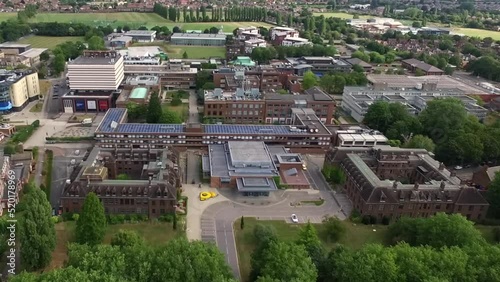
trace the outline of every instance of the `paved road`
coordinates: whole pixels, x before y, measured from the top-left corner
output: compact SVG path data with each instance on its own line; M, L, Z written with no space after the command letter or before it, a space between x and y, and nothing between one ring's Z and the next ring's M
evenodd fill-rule
M351 203L345 194L337 193L330 191L329 187L321 174L317 159L309 159L308 164L307 176L312 180L312 186L317 190L319 194L326 202L320 206L291 206L290 203L301 202L301 198L300 193L289 192L287 196L281 202L266 206L261 206L257 209L253 206L249 205L245 205L228 201L217 203L207 208L204 212L201 218L201 237L204 242L215 242L220 250L226 255L227 262L231 267L236 278L240 279L238 260L233 230L233 223L242 216L249 217L255 217L264 220L284 220L291 223L290 216L294 212L302 223L308 221L319 223L326 216L336 216L344 220L352 210Z
M48 118L53 118L59 114L62 110L61 100L60 96L67 92L69 88L66 84L66 80L64 79L55 79L51 81L54 86L50 89L46 99L46 106L45 111L47 114Z
M200 123L199 116L197 101L197 96L196 91L191 91L190 89L189 94L189 117L188 122L191 123Z

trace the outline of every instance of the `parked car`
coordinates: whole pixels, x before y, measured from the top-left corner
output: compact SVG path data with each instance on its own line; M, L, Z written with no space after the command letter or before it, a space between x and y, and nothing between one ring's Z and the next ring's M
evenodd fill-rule
M460 170L464 167L460 166L455 166L454 169L456 170Z
M292 214L291 217L292 222L294 223L298 223L299 222L298 218L296 214Z

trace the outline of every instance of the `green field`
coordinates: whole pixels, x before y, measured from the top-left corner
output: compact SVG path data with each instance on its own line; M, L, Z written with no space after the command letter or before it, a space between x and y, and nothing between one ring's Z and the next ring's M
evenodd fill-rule
M470 28L452 28L452 32L472 37L477 37L481 38L490 37L494 40L500 40L500 31L495 31L478 29Z
M83 37L61 37L39 36L28 36L17 41L18 43L25 44L31 44L33 48L46 48L53 49L59 44L69 41L84 41Z
M270 24L258 22L216 22L186 23L182 22L175 23L165 19L154 13L124 12L119 13L38 13L34 19L30 20L32 22L65 22L82 23L93 26L99 26L110 25L114 27L127 25L132 28L137 28L141 26L146 26L150 28L156 26L167 26L171 29L176 26L189 30L203 30L214 26L220 28L222 25L225 32L232 32L235 28L249 25L270 27ZM13 18L17 17L17 13L0 13L0 21L4 21ZM210 16L210 12L206 14Z

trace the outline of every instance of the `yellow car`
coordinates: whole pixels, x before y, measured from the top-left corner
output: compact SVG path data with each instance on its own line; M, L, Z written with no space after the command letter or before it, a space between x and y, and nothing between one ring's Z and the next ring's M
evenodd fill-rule
M208 192L202 192L199 194L200 200L200 201L204 201L209 199L211 198L215 198L217 195L218 194L214 192L210 192L206 191Z

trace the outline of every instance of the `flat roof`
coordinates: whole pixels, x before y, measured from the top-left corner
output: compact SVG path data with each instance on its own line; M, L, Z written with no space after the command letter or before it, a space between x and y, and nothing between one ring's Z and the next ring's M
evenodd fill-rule
M21 44L17 43L5 42L0 44L0 48L26 48L31 46L31 44Z
M190 33L174 33L171 37L171 39L217 39L226 39L226 35L224 34L218 34Z
M45 48L32 48L20 54L22 56L28 57L29 58L33 58L38 56L47 50L49 49Z
M227 144L229 151L232 165L237 166L242 164L247 165L253 165L258 166L267 165L272 166L272 161L269 153L264 142L255 141L251 142L229 141Z
M117 123L118 124L122 121L127 111L126 109L118 108L112 108L107 111L105 115L100 124L96 130L96 132L114 132L115 129L111 128L111 125L113 121Z
M284 125L227 125L212 125L208 124L204 125L204 129L205 133L212 134L243 134L247 135L251 134L266 135L307 135L310 133L304 132L303 133L292 131L290 130L290 126Z
M72 61L68 62L68 65L106 65L115 64L121 57L119 54L118 56L114 58L110 57L92 57L80 56Z
M157 33L153 30L131 30L127 32L126 31L125 35L130 36L145 36L147 35L151 36Z
M268 192L277 190L276 184L275 184L273 179L269 178L261 177L244 177L240 178L236 179L237 188L239 192Z

